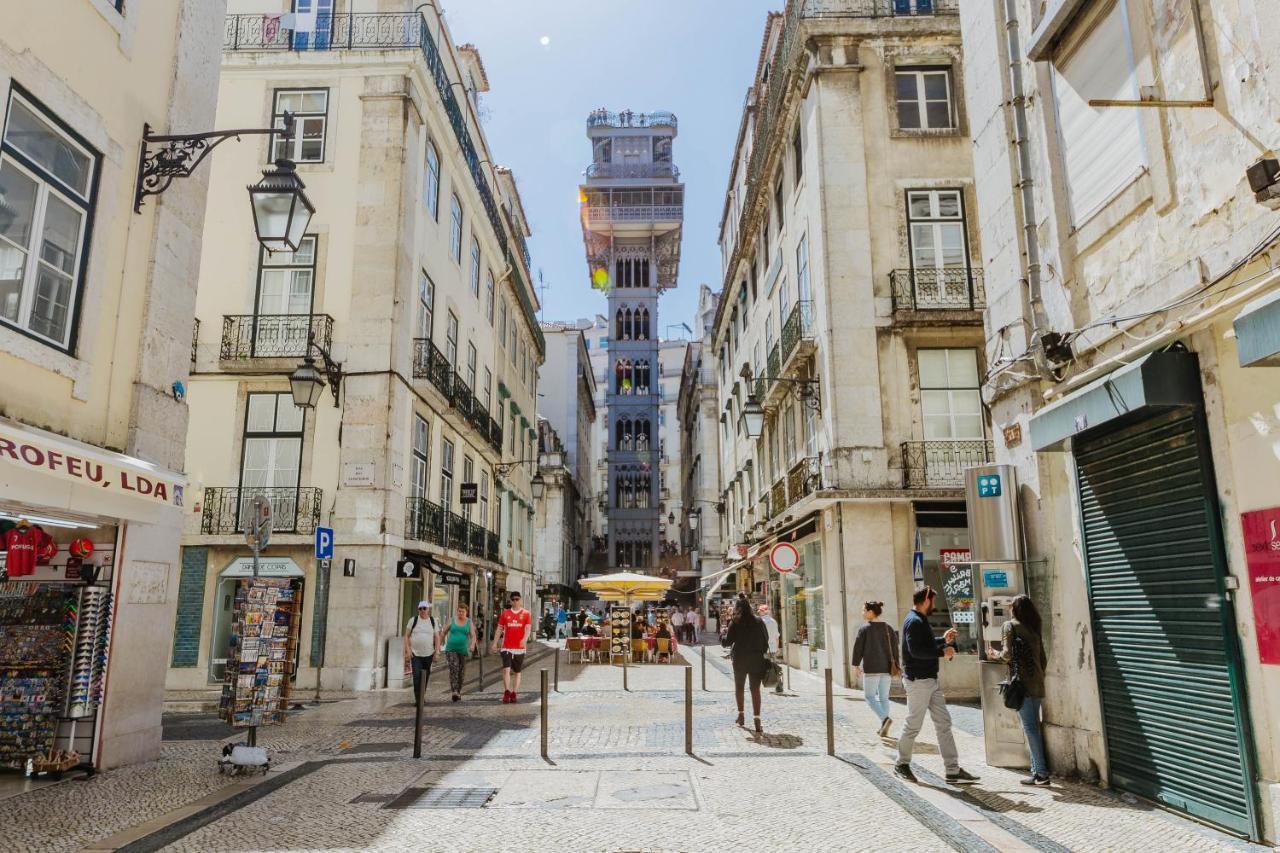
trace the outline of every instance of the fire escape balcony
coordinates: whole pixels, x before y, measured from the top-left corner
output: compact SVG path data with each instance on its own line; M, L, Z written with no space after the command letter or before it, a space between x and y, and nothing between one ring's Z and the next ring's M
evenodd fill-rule
M907 489L960 489L964 487L964 470L970 467L990 463L993 458L993 445L991 441L976 439L932 440L903 442L900 447L903 472L903 487Z
M269 358L301 359L308 354L308 341L312 339L327 351L331 351L332 345L333 317L325 314L253 314L249 315L224 315L219 359L224 362Z

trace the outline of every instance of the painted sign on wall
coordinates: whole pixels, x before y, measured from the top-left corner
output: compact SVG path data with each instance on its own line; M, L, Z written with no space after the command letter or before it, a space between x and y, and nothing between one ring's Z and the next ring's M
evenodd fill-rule
M1241 517L1258 649L1260 662L1264 664L1280 664L1280 507L1242 513Z

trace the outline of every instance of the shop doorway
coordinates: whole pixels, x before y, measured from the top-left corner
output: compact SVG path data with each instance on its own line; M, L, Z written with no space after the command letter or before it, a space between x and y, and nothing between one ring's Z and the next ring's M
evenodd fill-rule
M231 635L232 615L235 596L238 581L253 576L253 557L243 557L233 560L219 575L215 590L210 647L208 679L210 683L220 683L224 680ZM296 578L303 582L304 572L293 559L282 557L262 557L259 561L259 576ZM296 680L299 664L298 651L296 649L292 677Z

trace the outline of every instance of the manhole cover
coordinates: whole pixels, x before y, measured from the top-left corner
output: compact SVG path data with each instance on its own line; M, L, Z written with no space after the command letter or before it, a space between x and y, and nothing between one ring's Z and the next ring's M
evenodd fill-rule
M409 788L383 807L389 809L474 809L483 808L497 793L497 787L450 787L434 786L425 788Z
M353 804L360 803L372 803L383 804L387 803L397 796L393 793L381 793L368 792L360 794L348 802Z
M402 742L375 742L355 745L342 750L342 754L346 755L353 754L396 752L410 747L413 744L407 740Z

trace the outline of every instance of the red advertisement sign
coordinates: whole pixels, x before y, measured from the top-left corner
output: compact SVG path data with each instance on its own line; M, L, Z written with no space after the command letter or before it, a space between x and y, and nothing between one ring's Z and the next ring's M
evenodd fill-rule
M1280 664L1280 507L1244 513L1241 515L1260 662L1264 664Z

